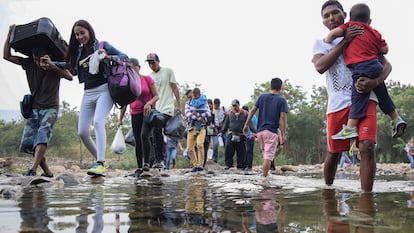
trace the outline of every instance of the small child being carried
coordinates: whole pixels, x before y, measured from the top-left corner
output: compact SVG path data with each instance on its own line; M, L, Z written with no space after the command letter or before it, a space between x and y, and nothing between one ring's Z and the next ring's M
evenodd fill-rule
M201 114L204 113L209 110L209 109L207 101L207 97L204 95L202 95L200 89L196 87L196 88L193 89L193 98L190 103L192 107L193 115ZM195 135L198 135L200 131L202 126L205 122L202 117L199 117L195 120L189 120L189 125L187 129L188 130L192 129L192 126L194 126L196 130L196 131Z

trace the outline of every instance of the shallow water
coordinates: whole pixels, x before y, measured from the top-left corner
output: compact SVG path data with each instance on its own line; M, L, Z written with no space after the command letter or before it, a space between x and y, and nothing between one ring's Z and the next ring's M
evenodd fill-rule
M259 175L224 174L220 175L190 174L176 175L164 178L136 181L131 178L107 178L104 183L94 184L87 182L77 186L69 187L48 184L23 188L21 195L14 200L0 199L0 232L329 232L413 232L414 220L414 182L406 179L396 180L378 179L374 185L375 194L361 194L358 180L343 174L338 175L335 184L335 189L326 189L321 178L310 176L279 176L273 175L267 180L260 179Z

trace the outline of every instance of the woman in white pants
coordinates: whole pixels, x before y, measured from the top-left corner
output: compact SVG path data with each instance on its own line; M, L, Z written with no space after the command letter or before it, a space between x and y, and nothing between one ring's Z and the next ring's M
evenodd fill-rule
M106 171L105 161L106 141L106 132L105 125L106 119L113 105L113 101L109 93L107 82L107 78L110 73L110 61L122 60L127 61L128 59L127 55L119 51L107 42L100 42L96 39L94 31L91 25L86 20L79 20L74 23L72 29L66 58L67 66L75 76L77 75L80 83L84 83L84 93L80 109L78 128L78 135L90 153L95 157L97 161L88 171L88 175L104 175ZM91 73L90 68L92 55L96 50L99 55L103 54L96 71ZM95 131L96 143L93 140L90 133L90 127L93 121Z

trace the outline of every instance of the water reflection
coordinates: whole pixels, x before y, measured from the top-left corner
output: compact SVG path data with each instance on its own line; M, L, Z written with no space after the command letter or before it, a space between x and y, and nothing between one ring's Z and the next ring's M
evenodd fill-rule
M281 202L277 200L276 194L280 192L280 190L273 189L264 189L261 193L260 191L259 197L263 199L259 200L255 207L255 211L256 229L257 233L276 232L285 232L284 226L285 222L285 214Z
M104 228L104 223L103 219L104 211L104 189L100 186L96 186L91 189L89 195L82 201L80 210L81 212L76 218L78 225L76 229L76 233L87 233L89 224L88 221L88 216L93 214L92 219L92 231L90 232L97 233L102 233ZM93 207L93 210L89 209L89 207Z
M201 178L197 176L191 180L191 184L188 187L186 191L185 202L185 219L184 226L185 230L192 232L195 231L208 231L209 227L208 220L209 219L205 212L206 188L208 185L205 179Z
M143 182L136 184L134 180L107 180L102 184L83 184L71 188L41 187L30 187L22 190L22 196L16 202L0 199L0 223L1 232L157 232L305 232L343 232L347 233L366 232L386 233L391 232L412 232L412 222L414 218L414 209L411 204L414 200L414 192L390 192L367 194L341 189L332 190L318 189L299 191L293 187L306 183L301 179L273 177L272 184L279 184L290 181L291 186L265 187L255 184L252 177L249 183L234 174L231 179L223 179L217 175L213 177L196 174L186 174L182 179L164 179L162 186ZM394 187L401 187L401 182L386 183ZM407 187L414 184L406 182Z
M326 232L333 233L343 233L358 232L371 233L375 232L374 224L375 222L375 213L374 202L372 193L361 193L357 200L357 205L354 209L354 212L349 212L350 208L346 201L350 198L350 194L342 193L338 193L334 190L328 189L322 191L324 206L324 210L326 217Z
M47 206L47 195L42 187L30 187L23 190L23 194L20 199L20 203L18 205L20 209L21 224L20 228L20 232L53 232L49 229L48 225L51 220L48 215Z
M414 192L409 192L409 194L410 200L407 201L408 205L408 208L413 208L414 210Z

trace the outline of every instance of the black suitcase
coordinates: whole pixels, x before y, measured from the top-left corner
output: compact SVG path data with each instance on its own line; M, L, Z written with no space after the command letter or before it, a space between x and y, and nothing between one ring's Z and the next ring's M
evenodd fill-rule
M10 46L17 52L30 56L31 52L34 47L44 48L48 49L52 56L52 60L57 61L63 61L67 48L67 42L63 39L61 35L55 26L49 18L44 17L37 20L31 22L27 24L20 25L16 25L13 30L11 34L10 41Z

